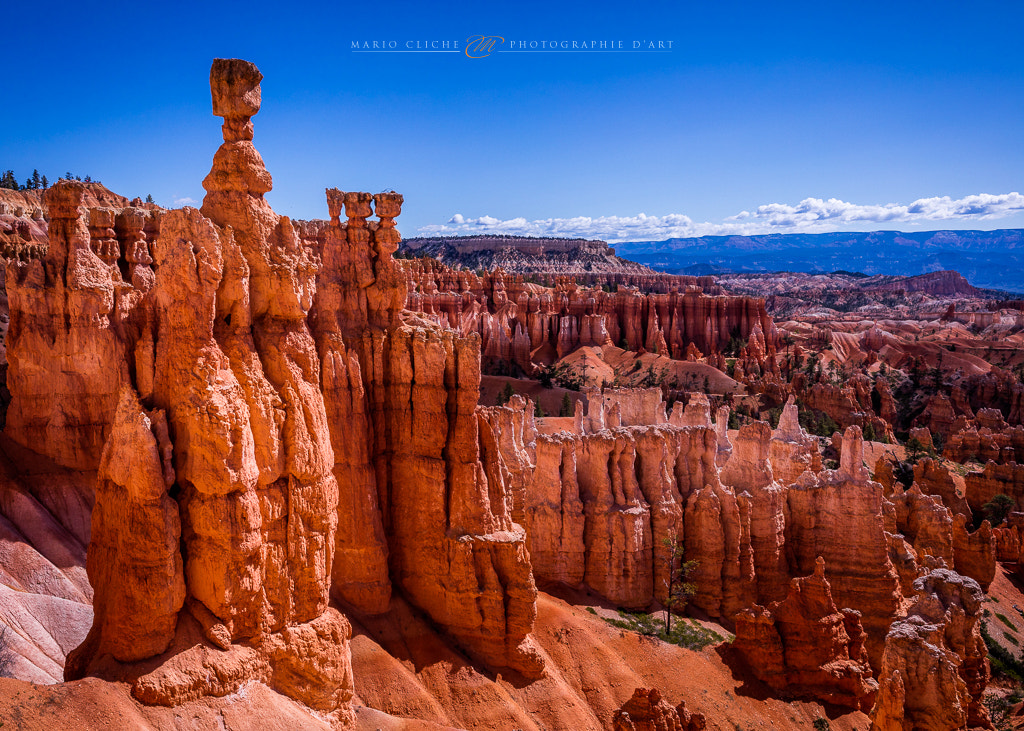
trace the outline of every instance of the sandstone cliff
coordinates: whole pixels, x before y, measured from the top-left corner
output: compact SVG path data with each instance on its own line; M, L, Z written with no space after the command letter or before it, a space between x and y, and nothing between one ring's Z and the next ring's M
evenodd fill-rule
M350 624L327 605L336 528L337 490L313 340L305 322L315 267L285 218L276 217L263 198L271 182L253 145L250 117L260 109L259 72L247 62L218 60L210 71L215 113L225 118L224 139L207 182L206 214L188 208L165 215L152 242L143 236L144 226L125 226L135 240L122 249L111 235L116 216L96 217L81 212L82 185L63 181L50 189L50 243L46 262L12 263L18 336L11 348L13 391L11 434L68 466L99 469L88 565L96 615L88 639L67 658L66 678L92 673L130 679L135 696L146 703L171 704L204 695L221 695L254 678L340 719L348 717L351 680L346 650ZM70 359L67 389L46 388L33 366L55 351ZM56 337L50 349L39 338L40 321L27 322L25 307L34 300L54 303L48 321ZM50 421L51 440L37 439L40 413L69 413L72 418ZM181 639L198 629L206 642L185 649ZM97 387L82 399L82 379L91 379ZM162 664L132 665L160 654ZM217 682L202 679L211 670Z
M724 468L719 469L720 438L707 413L668 417L663 405L644 410L655 424L607 427L607 414L623 412L618 400L610 400L571 431L527 436L531 448L517 451L526 486L525 523L535 573L539 581L588 587L620 606L641 609L665 598L665 541L676 538L699 564L691 577L697 588L691 604L730 625L735 613L757 602L764 604L785 599L791 578L812 574L822 556L837 605L862 612L868 652L878 662L888 628L902 605L899 577L889 555L881 484L870 481L863 465L863 442L856 426L847 430L839 470L822 470L816 447L795 422L795 406L791 405L775 433L759 422L744 427L730 445ZM953 561L952 532L947 530L944 553ZM794 481L786 485L775 480L775 470ZM524 402L505 409L530 409Z
M335 468L340 487L340 514L345 524L339 534L334 594L364 612L386 611L391 581L471 653L490 665L536 676L543 665L528 637L533 621L536 592L523 530L512 517L513 497L495 449L489 423L476 414L480 380L480 340L474 335L463 337L414 316L402 316L407 294L404 278L391 256L399 240L393 223L403 201L398 194L371 195L328 190L331 218L322 251L324 267L317 286L312 320L322 360L328 364L323 383L333 441L340 447ZM379 221L367 225L373 202ZM347 222L339 220L343 205Z
M420 262L404 262L409 288L409 308L440 324L465 332L480 333L484 358L515 363L527 373L533 372L533 364L550 365L552 353L559 358L579 347L608 344L619 345L634 352L642 349L685 361L691 345L704 354L720 353L732 338L761 339L760 368L768 367L776 346L775 328L760 299L705 294L698 285L672 286L666 293L644 293L626 285L613 292L582 286L567 277L555 278L552 289L524 282L523 278L498 271L478 276L469 271L449 269Z

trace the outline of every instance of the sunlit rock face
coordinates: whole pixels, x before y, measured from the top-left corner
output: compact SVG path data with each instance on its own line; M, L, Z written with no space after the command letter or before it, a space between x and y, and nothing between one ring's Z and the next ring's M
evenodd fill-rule
M363 614L385 612L394 589L403 593L471 656L494 668L511 668L529 677L543 673L543 661L531 641L536 592L523 528L513 519L513 489L489 422L478 412L480 344L404 312L408 281L391 257L401 237L395 227L402 195L326 192L330 222L296 223L274 213L264 197L273 184L254 145L252 118L259 110L261 74L251 62L218 59L210 72L214 114L223 117L224 142L215 155L203 207L154 213L84 208L84 186L62 181L46 192L52 214L46 257L11 260L12 310L10 435L67 468L98 471L87 572L95 593L95 615L89 636L67 659L67 678L93 674L130 680L139 701L164 705L232 691L253 678L344 721L352 693L347 619L327 605L332 595Z
M261 75L251 63L217 59L210 74L215 113L223 116L225 141L215 158L203 211L190 208L160 214L151 237L136 211L103 216L80 210L81 186L63 181L47 191L59 223L50 227L51 244L45 260L17 266L18 313L35 297L64 308L47 318L55 336L39 350L39 319L26 323L26 337L11 345L27 377L15 379L16 401L41 410L41 397L70 418L49 421L56 438L32 443L60 464L98 471L87 572L95 591L93 628L84 643L68 656L65 673L69 679L93 673L132 680L134 695L145 703L165 704L227 692L254 678L327 713L346 718L352 689L347 643L351 630L346 619L328 606L337 527L338 490L316 346L306 321L315 288L317 256L302 246L288 219L275 215L263 198L271 180L253 146L251 117L259 110ZM55 347L80 354L65 376L75 387L40 390L35 368ZM35 437L33 422L16 416L13 432L26 441ZM158 655L165 661L142 675L132 664ZM117 216L123 216L126 247L116 246ZM215 680L202 681L201 667L219 667Z
M887 637L879 672L881 687L878 701L873 712L872 728L881 731L904 728L959 728L990 727L988 716L980 702L989 674L986 648L980 631L984 594L977 582L944 569L937 569L917 579L914 584L916 599L906 618L894 622Z

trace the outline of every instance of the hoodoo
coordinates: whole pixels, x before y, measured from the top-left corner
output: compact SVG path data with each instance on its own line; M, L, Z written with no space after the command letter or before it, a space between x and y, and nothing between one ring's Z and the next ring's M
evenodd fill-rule
M335 728L704 729L767 718L779 728L819 727L825 709L841 728L991 729L988 654L1000 637L1017 646L1016 590L1001 562L1024 566L1022 387L1015 374L949 348L925 371L931 345L892 334L901 327L878 319L775 322L765 297L726 293L711 279L640 272L542 278L453 268L433 259L398 259L402 194L326 189L326 219L301 222L275 213L266 199L273 182L253 141L262 74L247 60L216 59L210 73L213 113L224 121L201 208L161 209L70 179L0 208L10 319L6 340L8 401L0 459L0 666L21 680L0 680L0 722L57 707L141 727L205 726ZM514 240L515 249L532 255L612 256L603 242ZM949 315L914 328L957 328L960 348L971 347L962 324ZM465 254L494 249L495 239L450 241ZM985 592L1001 597L1000 626L986 623ZM943 382L943 357L958 358L955 385ZM939 297L948 287L928 285L916 294Z

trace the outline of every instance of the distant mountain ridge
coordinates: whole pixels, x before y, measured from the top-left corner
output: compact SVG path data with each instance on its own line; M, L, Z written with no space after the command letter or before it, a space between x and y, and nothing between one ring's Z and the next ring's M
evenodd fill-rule
M1010 306L1014 296L1003 291L976 288L956 271L943 271L911 276L891 275L868 275L844 271L829 273L763 272L718 275L717 282L730 293L765 298L767 310L774 316L784 319L832 310L836 313L859 312L863 316L877 317L881 314L898 319L905 315L925 316L930 319L945 311L951 319L959 318L952 313L961 312L961 322L974 322L970 313L998 309L997 301Z
M867 232L841 232L814 234L770 234L755 236L714 236L620 243L616 244L618 254L664 272L697 275L769 271L826 272L841 270L862 272L869 275L884 274L911 276L939 271L955 270L977 287L1024 293L1024 229L1001 229L992 231L964 230L945 230L922 232L881 231Z

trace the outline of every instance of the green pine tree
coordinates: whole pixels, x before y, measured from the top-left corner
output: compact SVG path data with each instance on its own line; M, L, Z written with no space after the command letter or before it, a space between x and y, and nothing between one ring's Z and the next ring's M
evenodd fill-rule
M982 511L990 522L992 526L999 526L1006 518L1016 505L1012 497L1001 493L996 495L982 507Z
M503 406L508 403L511 398L515 393L515 390L510 382L506 382L505 386L498 395L496 401L496 405Z
M699 565L699 560L685 560L683 544L676 535L662 539L662 543L667 552L664 559L667 563L666 569L667 579L663 579L666 590L665 617L666 634L672 634L672 614L683 610L690 599L696 592L697 587L690 578Z

